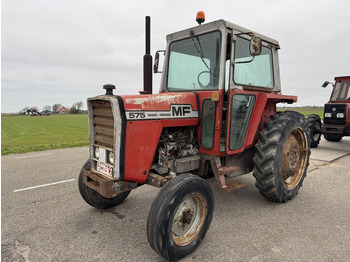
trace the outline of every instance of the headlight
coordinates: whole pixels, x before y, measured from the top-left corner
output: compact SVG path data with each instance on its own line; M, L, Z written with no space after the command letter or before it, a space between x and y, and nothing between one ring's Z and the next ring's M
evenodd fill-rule
M330 113L325 113L325 117L332 117L332 114Z
M337 118L344 118L344 113L337 113Z
M99 159L100 153L99 147L94 147L94 157L98 159Z
M108 160L110 164L114 164L114 156L113 152L109 151L108 156Z

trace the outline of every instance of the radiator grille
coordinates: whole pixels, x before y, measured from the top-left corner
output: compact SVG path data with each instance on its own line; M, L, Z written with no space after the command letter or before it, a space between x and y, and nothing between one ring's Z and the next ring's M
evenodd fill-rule
M97 101L92 101L93 111L93 116L94 136L95 144L110 148L113 148L114 142L114 122L112 110L111 105L109 101L99 100L95 100Z
M346 123L346 105L344 104L325 104L324 113L331 113L331 117L324 117L324 124L339 125L345 125ZM344 118L337 118L337 113L342 113L344 114Z

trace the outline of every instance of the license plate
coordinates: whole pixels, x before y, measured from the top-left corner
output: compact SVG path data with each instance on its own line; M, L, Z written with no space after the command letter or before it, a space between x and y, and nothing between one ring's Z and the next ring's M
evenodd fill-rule
M97 162L97 169L96 167L97 171L98 171L102 173L107 175L112 176L113 172L112 173L113 169L111 166L107 166L107 165L101 162Z

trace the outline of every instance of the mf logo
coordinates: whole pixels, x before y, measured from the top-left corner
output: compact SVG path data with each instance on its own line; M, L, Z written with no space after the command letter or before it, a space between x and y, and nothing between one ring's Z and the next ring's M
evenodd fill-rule
M192 113L191 106L189 105L172 105L171 108L171 112L172 116L184 116L188 115Z

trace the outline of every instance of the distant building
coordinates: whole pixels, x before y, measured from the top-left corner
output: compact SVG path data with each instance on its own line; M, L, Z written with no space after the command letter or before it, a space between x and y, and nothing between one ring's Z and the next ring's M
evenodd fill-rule
M41 115L44 115L49 116L52 112L53 111L47 110L43 110L41 113Z
M64 114L69 113L69 109L63 106L59 109L59 113L62 114Z

